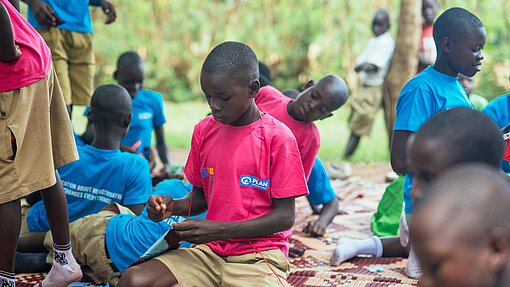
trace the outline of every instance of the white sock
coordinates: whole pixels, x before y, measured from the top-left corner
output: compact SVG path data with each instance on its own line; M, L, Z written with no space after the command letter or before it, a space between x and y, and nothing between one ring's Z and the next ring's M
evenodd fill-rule
M58 245L54 244L53 249L54 253L53 258L53 264L51 269L42 283L42 287L48 287L52 286L58 287L62 286L63 287L80 280L82 276L81 269L79 265L76 261L72 253L71 244L71 243L65 245Z
M6 271L0 270L0 287L14 287L15 285L15 273Z
M414 279L418 279L420 278L422 273L421 268L421 267L417 258L414 250L412 246L411 245L408 260L406 266L405 272L407 276Z
M362 239L340 238L336 244L336 246L330 260L330 264L336 266L345 261L356 256L361 255L371 255L375 257L381 257L383 252L382 242L379 237L375 236L367 239Z

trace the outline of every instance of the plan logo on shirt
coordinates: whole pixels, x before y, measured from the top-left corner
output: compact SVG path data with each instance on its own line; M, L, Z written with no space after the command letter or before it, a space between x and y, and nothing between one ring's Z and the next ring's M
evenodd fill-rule
M254 187L263 190L268 190L269 182L269 180L262 180L257 178L253 176L241 175L239 183L240 186L245 186Z
M138 117L140 120L144 120L152 118L153 114L152 116L152 113L147 112L145 113L140 113L138 116Z

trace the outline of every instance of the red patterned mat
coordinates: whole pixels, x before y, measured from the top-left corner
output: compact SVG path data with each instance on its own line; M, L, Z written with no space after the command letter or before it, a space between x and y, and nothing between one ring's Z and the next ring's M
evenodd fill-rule
M417 281L409 278L403 274L407 259L403 258L355 258L343 263L339 266L329 266L329 259L339 237L366 238L372 235L370 228L370 218L374 212L386 186L385 184L376 185L364 181L359 178L352 178L346 181L332 181L333 186L338 197L342 199L339 208L348 214L336 216L333 222L329 227L324 238L313 238L305 236L301 231L308 222L318 217L312 214L306 199L298 199L296 203L297 207L296 224L290 242L291 246L303 247L307 250L302 258L290 258L292 272L287 279L296 286L356 286L360 287L417 286ZM370 272L376 270L380 272Z

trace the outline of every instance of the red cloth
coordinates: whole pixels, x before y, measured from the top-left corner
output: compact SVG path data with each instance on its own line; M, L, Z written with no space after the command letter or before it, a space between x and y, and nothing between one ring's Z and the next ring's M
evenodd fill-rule
M419 47L419 57L420 61L423 61L433 63L436 58L436 49L433 37L433 25L429 25L425 23L422 26L422 33L420 38ZM417 74L424 70L429 65L419 64Z
M503 159L507 161L510 161L510 139L507 139L506 143L505 152L504 150L504 155Z
M269 86L263 86L256 96L255 101L260 110L269 114L286 125L293 133L297 141L306 177L308 179L314 164L320 145L320 135L317 128L313 122L304 122L295 120L287 113L287 105L292 100L273 87Z
M237 222L256 218L273 211L272 198L283 198L304 196L308 194L305 178L296 142L290 130L284 125L269 115L264 115L262 119L246 126L234 126L223 124L214 120L212 116L207 117L195 126L192 139L190 153L184 171L189 182L194 186L203 188L208 207L206 219L221 222ZM206 244L217 254L221 256L238 255L255 252L250 242L260 251L279 249L287 256L288 252L288 237L293 233L290 229L270 235L257 238L240 238L211 242Z
M20 48L22 55L18 61L10 63L4 63L0 62L0 92L8 91L20 88L36 82L46 77L51 63L51 54L50 50L42 38L38 33L23 17L12 5L8 0L0 0L6 8L10 17L15 42Z

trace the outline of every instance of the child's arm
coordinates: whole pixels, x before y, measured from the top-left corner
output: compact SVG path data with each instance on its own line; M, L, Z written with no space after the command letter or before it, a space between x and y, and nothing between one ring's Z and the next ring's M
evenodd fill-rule
M58 17L50 5L40 0L21 0L24 2L32 9L35 18L39 25L56 27L56 26L64 23L64 21Z
M159 126L154 128L155 133L156 137L156 146L158 153L159 156L164 166L162 172L161 178L167 178L172 175L170 160L170 153L165 142L164 135L164 130L163 126Z
M193 186L193 191L189 193L181 199L174 200L171 196L163 196L151 195L147 203L147 210L149 218L155 222L158 222L168 218L173 215L186 216L188 215L190 207L190 200L192 205L190 215L197 215L207 211L207 203L205 199L204 193L202 188Z
M338 213L338 199L335 197L327 203L323 205L323 207L317 220L309 222L303 231L308 234L315 237L321 237L325 234L327 226L331 223L333 219Z
M21 57L21 52L18 46L15 44L13 32L10 19L8 12L3 4L4 3L0 3L0 34L2 39L3 39L0 43L0 62L4 62L6 63L16 61Z
M107 24L113 23L116 19L116 10L114 5L108 1L104 0L89 0L89 5L101 7L103 11L106 15L107 16L104 23Z
M401 175L407 173L407 143L409 138L414 132L403 130L395 130L393 133L391 148L391 165L393 169L397 174Z
M293 226L295 217L295 197L290 197L286 198L273 198L272 203L274 207L273 211L254 219L244 221L232 222L218 222L202 219L195 219L173 224L177 235L186 241L197 244L205 243L218 240L225 240L235 238L247 238L258 237L272 234L289 229Z

